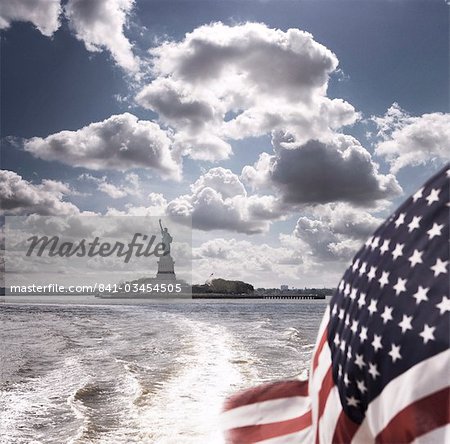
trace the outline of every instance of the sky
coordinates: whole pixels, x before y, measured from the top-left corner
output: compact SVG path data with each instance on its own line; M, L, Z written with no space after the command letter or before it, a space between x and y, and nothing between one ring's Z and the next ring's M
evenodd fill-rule
M286 285L297 287L334 286L358 249L389 214L447 161L450 138L448 43L449 23L448 5L442 0L283 1L154 0L16 0L0 0L1 58L1 159L0 194L5 215L43 214L67 217L101 215L192 217L193 282L203 283L212 273L218 277L243 280L259 287Z

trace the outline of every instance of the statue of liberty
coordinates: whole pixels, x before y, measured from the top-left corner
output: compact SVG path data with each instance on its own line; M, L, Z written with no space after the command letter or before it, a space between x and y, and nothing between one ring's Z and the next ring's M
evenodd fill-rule
M163 228L162 224L161 219L159 219L159 223L161 230L162 239L162 243L164 246L164 255L170 255L170 245L173 240L172 236L168 233L168 228Z

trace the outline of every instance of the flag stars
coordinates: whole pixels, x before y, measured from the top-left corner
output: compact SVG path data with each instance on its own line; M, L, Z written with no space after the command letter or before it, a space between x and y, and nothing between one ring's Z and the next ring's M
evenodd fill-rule
M371 266L368 274L367 275L368 280L369 282L373 280L375 278L376 274L376 267L372 266Z
M400 353L400 346L398 346L394 344L391 345L391 350L388 354L390 355L393 362L394 364L397 360L402 359L402 357Z
M419 286L417 291L416 292L413 296L416 300L416 304L420 304L420 302L424 301L428 301L427 292L428 294L429 288Z
M436 306L440 311L440 313L441 315L445 313L446 312L450 312L450 298L443 296L442 301L438 304Z
M389 250L389 242L391 242L387 239L383 241L383 243L380 248L380 253L383 254L387 251Z
M361 331L359 336L360 338L360 342L363 343L364 341L368 339L367 332L368 331L367 327L361 327Z
M396 228L397 228L405 222L405 218L406 214L404 213L400 213L394 223Z
M333 341L336 347L339 347L340 343L340 339L338 334L335 334L334 341Z
M412 220L411 221L408 225L408 231L409 233L420 227L420 222L422 218L421 216L413 216Z
M415 267L417 264L422 263L423 263L422 258L422 254L424 253L417 250L414 250L413 254L409 257L408 261L411 263L411 267Z
M412 198L414 203L419 199L423 197L423 188L420 189L414 194Z
M361 276L362 275L365 274L367 267L367 263L365 262L364 261L361 265L359 272Z
M343 292L345 296L348 296L350 293L350 284L346 283L348 284L345 285L344 292Z
M357 295L357 290L356 288L352 288L352 289L349 296L351 300L355 300Z
M375 334L374 337L374 338L371 344L376 352L382 349L383 347L381 343L381 336Z
M408 330L412 330L412 324L411 326L412 316L403 315L402 321L398 324L401 329L403 334Z
M359 259L355 259L357 260L353 263L352 268L353 272L356 272L357 268L358 269L360 261Z
M360 293L360 296L358 300L358 305L361 309L366 303L365 298L366 298L366 294L364 293Z
M358 389L363 395L366 391L367 393L367 388L363 380L357 380L356 383Z
M358 321L354 320L353 319L352 324L351 328L350 328L353 333L356 334L356 333L358 329Z
M385 324L389 321L393 320L392 314L393 308L388 306L386 306L382 315L381 316L383 319L383 323Z
M446 274L447 273L447 269L448 261L442 261L441 259L437 258L436 263L431 267L430 268L434 273L434 277L435 277L439 276L442 272L442 274Z
M381 276L379 280L380 288L382 289L386 285L389 283L389 272L383 271Z
M431 327L426 324L425 323L423 331L419 334L423 339L425 345L426 344L427 344L429 340L434 341L435 340L434 333L436 327Z
M376 300L371 300L369 307L368 306L368 311L372 314L376 312L377 310L376 304Z
M345 315L344 309L340 308L342 309L339 309L338 319L339 318L341 320L345 319L344 318L344 313Z
M403 255L403 252L404 244L396 244L396 245L393 251L392 252L393 259L395 260L399 257Z
M347 358L350 360L352 357L352 348L351 345L348 349L347 354Z
M378 237L373 237L371 245L373 250L374 250L379 246L380 238Z
M338 304L334 305L331 312L332 316L335 316L337 313L338 307L337 309L337 305Z
M372 377L375 380L380 374L377 368L377 365L373 363L369 363L369 367L368 372Z
M393 286L394 289L397 296L406 291L406 285L407 279L398 278L396 285Z
M432 189L427 197L425 198L428 206L432 205L434 202L438 202L439 200L440 189Z
M366 364L363 359L363 355L361 354L356 354L355 361L354 360L355 365L359 367L360 370L362 370L362 368L366 366Z
M357 407L360 402L359 400L352 396L350 397L346 397L347 405L350 407Z
M429 240L432 240L434 237L443 235L442 234L442 230L444 226L444 224L441 224L433 223L433 225L431 229L427 231L428 237L429 235Z
M348 377L348 374L346 373L345 372L343 380L346 387L348 387L350 383L350 381Z
M346 347L346 341L344 340L342 340L340 344L340 348L342 352L344 352Z

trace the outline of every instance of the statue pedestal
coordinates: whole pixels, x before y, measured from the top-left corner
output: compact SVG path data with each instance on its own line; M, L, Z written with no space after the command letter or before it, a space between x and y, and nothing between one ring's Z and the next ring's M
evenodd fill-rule
M158 271L156 277L159 280L172 281L176 281L176 276L174 270L174 259L168 254L161 257L158 262Z

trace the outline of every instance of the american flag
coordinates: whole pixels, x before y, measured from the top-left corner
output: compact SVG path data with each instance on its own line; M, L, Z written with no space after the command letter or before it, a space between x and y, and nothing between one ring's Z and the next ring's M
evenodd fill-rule
M228 443L255 443L273 444L290 443L304 444L345 443L394 443L439 444L450 443L450 383L449 315L450 311L449 284L449 170L448 166L431 179L382 224L357 254L338 285L321 323L311 365L308 381L281 381L247 390L227 400L222 417Z

